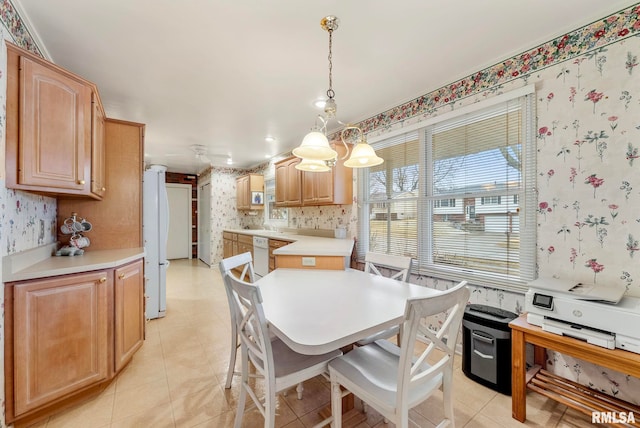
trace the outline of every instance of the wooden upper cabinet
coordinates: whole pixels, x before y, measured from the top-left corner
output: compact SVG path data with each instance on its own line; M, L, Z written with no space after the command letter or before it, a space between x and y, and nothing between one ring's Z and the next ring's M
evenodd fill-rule
M105 126L105 114L99 97L97 93L93 91L92 96L92 135L91 158L91 192L100 198L104 197L106 190L106 177Z
M247 174L236 179L236 194L237 202L236 206L238 210L264 209L264 176L257 174Z
M275 163L275 190L276 206L280 207L295 206L301 206L302 202L301 179L302 171L295 169L295 167L301 160L294 156Z
M97 97L97 90L93 84L29 52L7 43L7 133L6 156L7 187L17 189L55 195L65 194L101 198L91 191L92 121L92 93Z
M58 196L58 206L57 224L61 225L71 212L75 212L92 223L93 230L87 235L91 241L90 250L101 250L142 247L142 181L144 166L144 140L145 124L106 118L105 122L106 190L103 200L62 196ZM70 237L58 231L58 240L64 244Z
M334 187L334 169L326 172L314 172L302 171L302 201L303 205L314 205L329 204L333 203Z
M344 166L344 162L341 158L348 152L342 143L332 143L332 147L338 152L338 162L328 172L310 172L296 170L295 165L301 160L295 157L285 159L275 165L276 181L276 206L302 206L325 205L347 205L352 204L353 196L353 170Z

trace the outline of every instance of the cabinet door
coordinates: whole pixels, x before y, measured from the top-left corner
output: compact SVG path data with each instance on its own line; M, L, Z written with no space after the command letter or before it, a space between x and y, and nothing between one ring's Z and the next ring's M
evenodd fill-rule
M105 146L105 115L97 94L94 92L92 95L92 133L91 156L91 192L100 198L104 196L106 189L105 164L106 157Z
M17 181L19 185L71 190L89 195L91 139L91 88L77 80L23 56L20 60L20 105L18 177Z
M133 355L142 345L144 338L144 280L142 259L128 265L115 269L114 289L114 322L115 328L114 335L115 347L114 351L116 372L120 371L129 361Z
M109 309L110 271L99 271L18 283L14 285L14 321L13 344L14 376L14 407L16 416L106 379L109 373Z
M223 258L227 258L232 256L234 255L233 250L233 241L230 239L223 239Z
M300 206L302 198L301 193L301 171L294 167L301 161L297 158L290 161L287 167L288 172L287 177L288 184L287 185L287 196L286 201L287 205L292 206Z
M58 198L58 226L72 212L76 212L93 223L93 230L87 235L91 241L90 251L141 247L144 245L142 237L142 181L144 165L144 124L108 119L105 122L106 180L106 191L101 201L76 198ZM59 234L58 239L63 243L69 236Z
M286 203L287 183L287 176L288 172L286 163L279 163L275 165L275 202L276 206L282 206Z
M300 159L296 157L291 157L275 165L275 180L276 206L301 206L302 202L301 171L294 167L299 163Z
M249 192L249 176L239 177L236 181L236 201L237 209L249 209L249 198L250 200Z
M334 170L326 172L302 172L302 201L304 205L309 205L331 203L333 202L334 190Z

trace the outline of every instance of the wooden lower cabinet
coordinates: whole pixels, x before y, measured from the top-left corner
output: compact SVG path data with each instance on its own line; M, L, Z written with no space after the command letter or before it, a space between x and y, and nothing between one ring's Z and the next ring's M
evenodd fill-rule
M117 268L10 283L5 283L5 387L7 423L30 423L42 419L103 389L126 364L143 342L144 323L142 259Z
M237 254L241 254L246 252L250 252L253 259L253 236L249 235L238 234Z
M143 264L141 259L128 265L115 269L114 282L114 352L115 372L120 371L131 359L134 353L142 346L144 338L144 283Z
M238 254L238 234L230 232L223 232L223 258L227 258Z
M276 265L275 256L272 252L277 249L287 245L291 243L292 242L273 239L269 239L269 272L270 272L276 269Z

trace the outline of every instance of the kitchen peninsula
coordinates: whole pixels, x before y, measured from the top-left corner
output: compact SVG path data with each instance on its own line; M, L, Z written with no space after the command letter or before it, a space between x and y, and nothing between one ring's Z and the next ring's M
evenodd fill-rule
M297 229L281 231L240 229L225 229L225 258L234 254L233 239L240 240L244 237L259 237L268 238L270 243L270 250L274 258L274 264L270 270L277 268L321 269L344 270L350 267L350 260L354 247L354 241L350 239L340 239L323 236L313 236L302 234ZM254 265L260 257L255 254L256 248L241 245L236 246L235 254L250 250L254 258ZM277 247L272 246L271 243L278 243ZM241 246L245 251L240 251Z

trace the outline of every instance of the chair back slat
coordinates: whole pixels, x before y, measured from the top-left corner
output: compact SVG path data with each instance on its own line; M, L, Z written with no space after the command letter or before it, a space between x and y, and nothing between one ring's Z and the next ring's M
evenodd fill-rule
M231 314L232 328L239 335L240 341L246 345L249 357L260 372L266 376L274 376L273 367L268 366L273 364L272 359L265 357L271 354L271 345L262 305L262 299L259 288L245 280L254 281L255 277L252 261L252 256L249 251L241 254L221 260L219 264L219 269L222 274ZM234 274L234 270L241 267L242 271L239 277Z
M239 278L243 280L246 276L250 282L254 282L255 278L252 261L252 256L250 252L246 252L241 254L224 259L219 262L219 269L222 276L229 307L231 320L232 334L236 334L237 304L234 304L234 298L231 291L231 287L228 283L228 277L234 277L233 271L238 268L242 267L242 273Z
M379 268L383 267L398 271L389 277L396 279L407 283L412 267L412 258L410 257L399 256L372 252L367 252L365 256L365 272L367 272L382 276Z
M398 409L410 402L410 390L438 376L451 376L453 360L457 339L462 322L465 307L468 301L470 294L466 281L462 281L454 287L440 294L425 298L409 299L406 305L399 365L398 370L398 393L396 397ZM427 319L440 314L446 318L437 328L429 328ZM427 346L424 350L416 348L418 344Z
M256 368L266 379L275 378L270 337L262 305L262 298L259 287L241 280L226 271L225 278L231 293L236 317L236 327L241 343L245 345L248 356Z
M224 273L231 272L238 268L242 267L241 275L238 278L246 282L255 283L255 274L253 266L251 252L247 252L226 258L220 261L219 266L220 271L224 278Z

